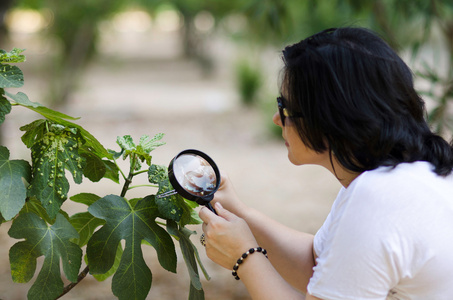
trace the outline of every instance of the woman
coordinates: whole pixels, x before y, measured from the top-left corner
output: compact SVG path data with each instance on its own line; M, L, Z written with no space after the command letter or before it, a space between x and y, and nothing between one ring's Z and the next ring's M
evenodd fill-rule
M315 236L290 229L249 208L238 199L227 177L223 175L221 188L216 194L214 201L218 216L203 207L199 213L206 238L206 251L209 258L225 268L234 269L234 277L241 278L253 299L303 299L306 293L306 299L453 299L453 147L440 137L431 132L424 118L424 103L414 90L411 71L392 49L374 33L362 28L341 28L325 30L294 45L286 47L283 52L284 67L277 113L273 117L274 123L281 127L288 151L288 158L295 165L315 164L327 168L343 185L324 224ZM267 256L257 246L267 249ZM242 256L250 248L255 249Z

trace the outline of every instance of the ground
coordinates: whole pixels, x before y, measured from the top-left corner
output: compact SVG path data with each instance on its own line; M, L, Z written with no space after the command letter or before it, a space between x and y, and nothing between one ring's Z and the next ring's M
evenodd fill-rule
M206 152L213 158L221 169L229 174L241 199L250 206L258 209L285 224L299 230L315 233L327 215L334 198L340 187L335 179L328 171L316 166L295 167L288 161L284 141L268 133L268 124L259 109L247 108L241 105L235 92L232 65L240 53L225 39L213 40L209 46L214 54L215 71L208 76L204 75L195 62L181 58L179 41L175 33L153 32L137 34L119 34L105 38L103 42L102 57L89 66L76 92L61 110L69 115L81 117L79 123L108 148L117 149L115 137L130 134L137 140L144 134L153 135L163 131L167 145L155 150L153 157L154 163L167 164L175 154L184 149L193 148ZM146 259L153 273L152 287L147 299L187 299L189 287L188 275L180 253L177 275L164 271L157 262L154 250L150 247L143 247ZM28 62L23 66L26 85L21 91L26 92L32 101L40 101L45 92L46 81L40 75L41 61L48 56L46 44L29 36L19 36L12 40L13 46L27 49ZM231 272L215 265L206 256L200 244L199 249L203 261L211 277L210 281L202 280L207 299L249 299L243 284L233 279ZM26 293L34 279L28 284L12 283L8 258L9 248L18 241L8 237L9 222L0 226L0 258L0 300L17 300L26 299ZM13 159L21 158L28 159L28 153L21 143L19 127L33 121L37 116L20 108L15 108L2 127L4 143L11 151ZM62 299L116 299L112 294L109 279L101 283L89 276ZM94 184L86 180L80 185L71 185L71 194L82 192L95 192L99 194L119 193L121 187L107 180ZM265 64L270 66L269 83L277 92L277 80L279 64L278 51L270 51L270 57L266 58ZM64 206L71 214L85 208L68 202ZM129 196L144 196L144 189L135 189ZM192 238L197 245L201 226L193 226L198 234Z

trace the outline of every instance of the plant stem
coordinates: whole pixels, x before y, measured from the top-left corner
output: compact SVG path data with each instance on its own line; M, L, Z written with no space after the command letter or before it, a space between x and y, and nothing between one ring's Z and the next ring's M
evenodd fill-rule
M133 173L136 160L136 156L132 156L131 158L130 165L130 171L128 176L125 180L121 194L121 197L124 197L127 192L134 176L139 173ZM82 280L86 277L89 272L89 266L86 266L84 270L80 273L77 279L77 282L74 282L64 287L63 293L59 295L56 299L60 298L67 293L73 288ZM121 172L123 176L125 175Z
M132 189L142 187L151 187L156 188L159 186L157 185L147 184L144 184L140 185L130 186L129 189Z
M115 159L113 160L119 171L123 178L124 179L126 180L126 176L125 175L121 169L118 165Z
M86 277L89 272L89 266L86 266L84 270L80 273L77 279L77 281L70 284L65 287L64 288L63 292L56 298L54 299L58 299L60 298L70 291L73 288L82 280Z
M132 180L135 175L134 170L136 162L136 157L135 155L131 155L130 160L130 168L128 177L125 180L122 191L120 196L124 198L129 188L129 186L132 182Z
M134 176L137 175L148 172L148 170L146 169L144 170L143 170L133 173Z

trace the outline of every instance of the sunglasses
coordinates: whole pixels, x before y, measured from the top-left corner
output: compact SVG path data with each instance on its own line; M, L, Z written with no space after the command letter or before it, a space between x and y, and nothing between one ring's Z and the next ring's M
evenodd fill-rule
M279 113L281 120L282 126L285 126L285 120L287 117L292 118L299 118L303 117L303 114L299 112L295 112L291 113L286 107L286 100L285 98L280 96L281 97L277 97L277 101Z

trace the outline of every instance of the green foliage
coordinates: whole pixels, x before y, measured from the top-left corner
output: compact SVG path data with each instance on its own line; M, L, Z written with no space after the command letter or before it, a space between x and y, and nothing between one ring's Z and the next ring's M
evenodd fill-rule
M150 166L152 157L149 153L159 146L165 145L165 142L160 142L164 135L162 134L157 134L151 139L147 134L141 137L138 145L135 145L131 136L127 135L122 137L118 137L117 140L118 145L122 148L123 160L130 156L136 158L136 164L135 169L141 169L141 163L145 161Z
M67 195L69 191L69 184L64 170L68 170L72 175L75 183L81 184L82 180L83 167L85 160L79 155L78 150L79 146L82 142L80 136L60 125L50 124L47 131L39 141L35 142L31 149L33 164L33 181L29 188L29 196L38 198L51 218L55 217L64 201L67 199Z
M182 228L177 226L176 222L168 221L167 224L167 228L168 232L178 239L180 243L183 256L186 263L191 281L190 289L193 300L200 300L204 299L204 294L200 280L197 265L197 261L200 261L197 248L192 244L190 240L190 236L196 232L191 231L186 228ZM209 278L208 274L201 264L201 268L206 278Z
M22 178L29 182L31 178L31 168L28 162L21 160L9 160L9 151L6 147L0 146L0 190L2 191L0 194L0 210L1 214L5 220L10 220L20 211L25 203L26 193L26 189L23 183Z
M64 286L60 276L60 258L62 262L64 273L69 280L73 282L77 281L78 272L81 265L82 250L75 244L69 241L69 239L78 237L77 232L65 218L61 214L57 215L55 222L51 227L43 220L33 213L25 213L16 218L8 233L11 237L19 239L25 238L25 241L16 243L9 251L13 281L18 282L27 282L33 277L36 267L36 258L44 254L45 258L42 267L36 280L29 291L28 297L34 299L53 299L58 296L63 290Z
M252 105L258 98L258 94L263 83L262 74L258 64L253 64L245 60L240 60L236 67L236 72L237 86L242 103L248 105Z
M8 233L12 238L25 240L17 242L9 251L13 281L22 283L30 281L35 275L37 257L44 256L44 261L35 281L28 292L28 299L55 299L66 293L90 271L98 280L104 280L113 274L112 291L119 299L145 299L152 285L152 273L143 259L142 244L151 245L155 250L161 266L168 271L176 272L177 259L173 237L179 242L191 277L190 299L203 299L204 295L197 273L198 254L189 237L193 232L188 233L184 225L200 223L194 210L196 203L187 201L178 195L157 199L151 191L142 198L129 200L125 197L135 176L147 173L151 188L158 193L171 189L166 167L152 164L151 151L165 143L161 141L164 135L142 136L136 145L131 136L118 137L117 142L121 151L106 150L95 137L79 125L72 122L78 119L48 108L38 103L30 101L24 93L11 94L3 89L23 85L23 74L18 67L4 63L0 69L0 125L13 107L22 107L33 111L44 117L21 127L23 132L22 141L31 153L31 162L10 159L9 149L0 145L0 222L12 220L12 226ZM108 195L103 197L88 193L81 193L68 198L71 201L86 205L88 209L70 216L61 208L70 193L70 178L76 184L81 184L84 177L94 182L107 178L116 183L124 182L121 195ZM0 51L0 62L18 62L26 60L18 49L10 52ZM115 162L120 157L129 161L129 172L127 177ZM65 287L61 278L60 260L65 277L75 284ZM87 266L79 275L85 245ZM121 246L120 240L125 240L125 249ZM166 227L166 222L171 222L171 226Z
M176 255L173 241L168 233L154 221L159 214L157 207L153 200L153 196L146 197L137 202L133 208L125 198L113 195L109 195L97 201L89 207L89 212L96 217L106 220L106 224L94 234L88 243L87 254L91 272L95 274L103 274L110 270L114 262L119 242L125 238L126 244L118 269L113 278L112 285L113 293L120 299L144 299L148 293L151 286L152 278L151 272L144 261L141 246L142 240L146 240L156 249L160 264L169 271L176 272Z

